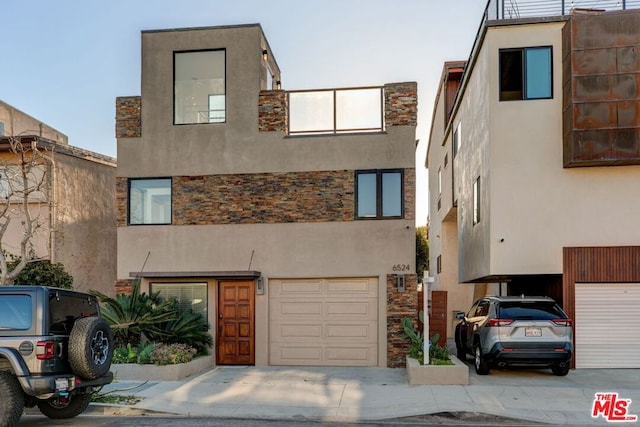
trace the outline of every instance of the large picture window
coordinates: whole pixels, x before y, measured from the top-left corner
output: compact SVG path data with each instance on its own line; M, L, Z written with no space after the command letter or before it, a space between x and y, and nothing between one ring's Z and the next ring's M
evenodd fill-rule
M174 124L222 123L226 121L226 78L225 63L226 59L225 50L215 50L211 51L174 52Z
M539 99L547 99L552 98L552 47L537 47L513 49L504 49L499 51L500 73L500 101Z
M151 283L151 292L158 292L161 297L166 300L176 299L177 308L180 313L191 312L202 315L205 320L207 320L207 283Z
M403 218L403 171L399 169L383 170L359 171L356 172L356 218L363 219Z
M171 224L171 178L160 178L158 179L131 179L129 182L129 224L133 225L144 224Z

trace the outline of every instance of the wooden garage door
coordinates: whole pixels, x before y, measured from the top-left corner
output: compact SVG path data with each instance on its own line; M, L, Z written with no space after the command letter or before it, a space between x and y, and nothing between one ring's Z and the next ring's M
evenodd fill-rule
M270 365L345 366L377 366L378 296L378 284L376 278L355 278L347 279L269 279L269 337Z
M592 284L576 283L575 294L575 332L576 368L640 368L640 326L640 283L622 283Z

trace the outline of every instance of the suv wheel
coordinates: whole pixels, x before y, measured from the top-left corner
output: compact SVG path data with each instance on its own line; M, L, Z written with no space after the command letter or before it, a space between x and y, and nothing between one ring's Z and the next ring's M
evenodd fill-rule
M479 343L474 344L474 360L475 370L478 375L487 375L490 370L489 366L486 360L482 355L481 347Z
M52 419L66 419L75 417L83 412L89 405L91 398L91 394L75 394L65 397L56 397L45 400L39 400L37 405L42 414Z
M74 373L79 376L86 379L96 379L105 375L109 370L113 353L113 334L106 320L100 317L87 317L76 320L69 339L69 363Z
M23 411L24 405L24 394L16 377L11 373L4 371L0 371L0 426L13 426L17 425Z
M560 366L560 364L555 364L551 366L551 369L554 375L559 376L566 376L569 372L570 369L568 364L563 365L565 366Z

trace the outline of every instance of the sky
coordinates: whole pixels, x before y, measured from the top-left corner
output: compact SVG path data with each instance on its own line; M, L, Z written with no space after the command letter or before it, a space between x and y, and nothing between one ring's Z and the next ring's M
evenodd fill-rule
M0 80L0 99L66 134L71 145L116 157L116 142L114 134L115 97L140 95L140 30L260 23L282 73L282 87L286 90L373 86L396 82L413 81L418 82L418 124L416 138L420 141L416 154L417 204L416 225L426 225L428 215L427 172L424 166L433 106L444 61L468 59L487 0L114 0L102 1L80 0L3 0L0 16L2 22Z

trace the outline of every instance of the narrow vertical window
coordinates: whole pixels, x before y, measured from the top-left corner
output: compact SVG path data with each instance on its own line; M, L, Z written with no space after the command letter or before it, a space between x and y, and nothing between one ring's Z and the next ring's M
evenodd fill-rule
M453 134L453 156L455 157L457 154L460 148L461 142L461 122L459 122Z
M440 167L438 170L438 194L439 196L442 192L442 172Z
M436 261L436 271L439 275L441 273L442 269L442 260L441 255L438 255Z
M174 124L222 123L226 121L226 76L225 63L226 59L225 50L208 51L174 52Z
M478 224L480 221L480 176L474 181L473 192L473 225Z

